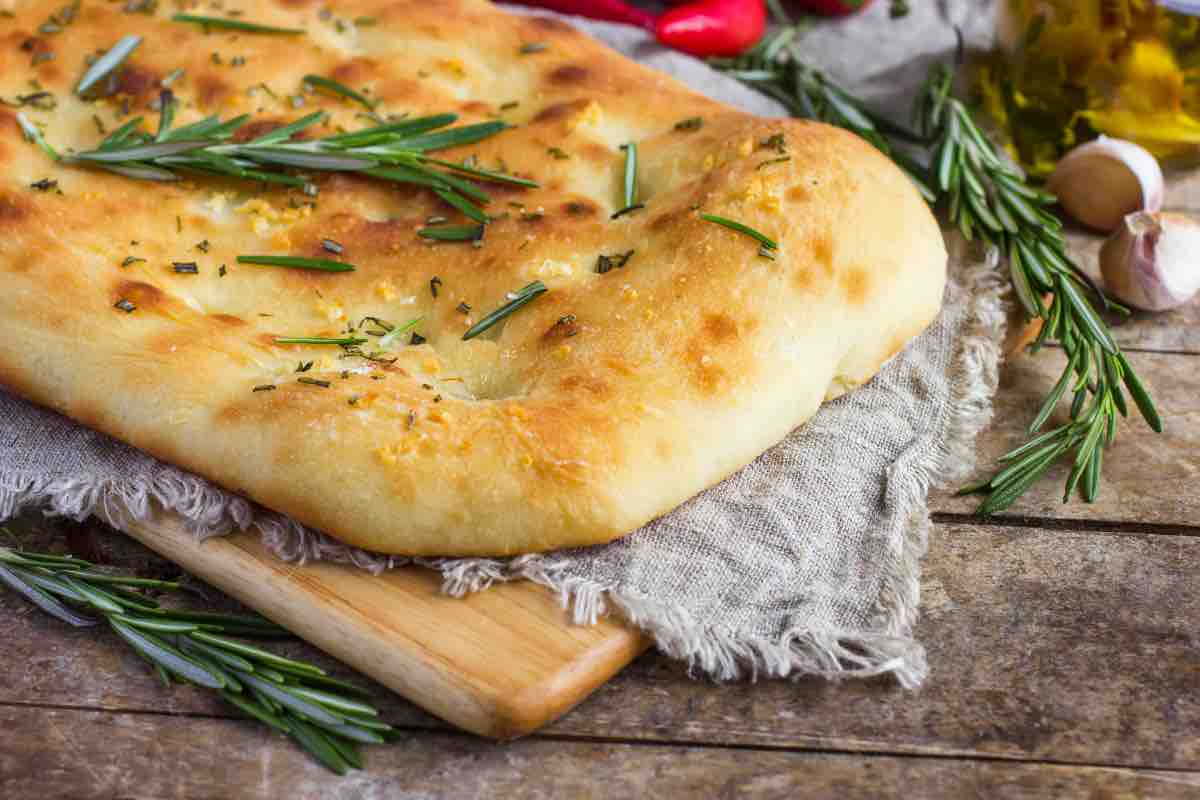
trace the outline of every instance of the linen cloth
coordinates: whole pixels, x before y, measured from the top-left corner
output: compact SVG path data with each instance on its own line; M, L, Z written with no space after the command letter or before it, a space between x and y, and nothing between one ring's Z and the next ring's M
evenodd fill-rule
M919 598L919 563L928 535L927 491L938 480L957 480L971 467L974 435L989 420L1004 323L1003 283L985 257L955 254L944 309L934 324L865 386L823 407L814 418L743 470L633 534L609 545L510 559L421 559L420 565L442 571L445 591L455 594L484 589L496 580L532 579L556 589L582 625L611 610L651 633L661 651L685 661L696 672L719 679L750 676L893 674L906 688L918 685L926 674L924 650L911 636ZM70 420L0 391L0 522L31 506L81 519L93 513L116 525L164 506L185 517L199 537L256 528L280 557L296 561L332 559L379 571L408 561L355 550ZM957 45L956 25L971 43L986 37L986 3L920 3L905 20L891 21L880 2L855 20L811 33L801 45L807 60L889 113L903 112L932 61L948 57ZM699 91L760 115L784 116L782 107L693 59L658 47L640 30L571 18L570 22L638 60L674 75Z

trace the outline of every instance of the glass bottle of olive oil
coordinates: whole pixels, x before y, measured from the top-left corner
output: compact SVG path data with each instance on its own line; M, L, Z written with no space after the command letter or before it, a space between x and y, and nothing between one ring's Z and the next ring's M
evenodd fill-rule
M1001 0L997 49L978 66L977 81L985 109L1009 132L1014 155L1034 176L1047 174L1064 151L1099 134L1136 141L1161 157L1200 155L1200 3L1189 0Z

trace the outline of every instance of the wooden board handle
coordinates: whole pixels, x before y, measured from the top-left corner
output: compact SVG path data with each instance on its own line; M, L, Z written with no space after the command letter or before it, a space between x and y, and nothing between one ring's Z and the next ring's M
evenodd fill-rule
M432 713L471 732L502 740L528 734L565 713L646 649L650 643L646 636L614 619L604 619L594 626L574 626L551 591L526 581L503 584L459 600L440 594L440 575L417 567L396 569L378 577L346 565L319 563L300 566L283 562L266 551L256 535L240 534L198 542L172 513L160 513L152 519L127 525L126 531L152 549L337 658L363 672Z

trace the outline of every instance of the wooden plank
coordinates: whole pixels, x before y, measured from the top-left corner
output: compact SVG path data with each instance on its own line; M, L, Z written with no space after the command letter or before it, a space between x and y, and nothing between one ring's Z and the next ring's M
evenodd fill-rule
M1020 759L1178 769L1200 768L1200 659L1195 622L1200 616L1200 538L962 525L938 526L925 564L924 615L917 634L927 644L932 671L926 687L915 693L903 692L888 681L829 683L817 680L718 685L689 679L680 665L656 654L642 657L574 711L544 730L554 736ZM162 690L138 660L110 638L70 631L37 613L21 613L22 601L0 594L0 638L10 656L0 662L0 701L191 713L230 713L206 693L192 689ZM437 728L438 722L398 699L384 699L386 718L411 726ZM292 651L305 658L310 649Z
M879 752L912 752L1182 768L1200 768L1200 652L1196 622L1200 609L1200 540L1189 537L1121 535L938 525L925 563L923 617L916 634L926 644L932 674L917 693L906 693L887 682L762 682L751 691L742 685L711 686L687 680L678 667L659 660L641 660L549 731L581 733L591 730L648 738Z
M1184 307L1167 312L1153 313L1136 311L1127 318L1113 318L1112 323L1115 337L1121 347L1130 350L1157 351L1193 354L1200 354L1200 302L1193 301Z
M1123 421L1116 441L1106 454L1100 497L1091 506L1077 499L1066 505L1061 504L1063 487L1070 463L1060 464L1002 515L1185 526L1200 526L1200 496L1190 482L1200 474L1200 358L1184 355L1133 353L1128 357L1156 399L1166 427L1164 434L1153 434L1132 408L1130 420ZM1065 359L1059 351L1046 351L1033 358L1020 356L1005 367L996 401L994 424L978 438L979 475L994 469L998 457L1029 438L1025 429L1036 415L1042 400L1057 379ZM976 497L955 498L949 490L931 495L931 509L936 512L973 513L980 500Z
M137 797L341 798L417 796L427 798L559 797L580 798L641 797L872 798L921 796L1010 798L1125 797L1186 798L1200 790L1200 774L1190 773L940 759L850 756L842 754L774 752L703 747L639 745L530 739L504 745L463 736L420 733L387 748L371 748L367 770L342 778L327 772L293 747L264 747L259 731L247 723L201 718L162 717L104 712L0 706L0 797L90 798Z
M127 531L156 552L433 713L473 733L503 739L528 734L570 709L643 651L650 644L643 635L615 620L603 620L595 626L574 626L553 592L530 582L513 582L457 601L440 593L440 575L414 566L376 576L346 565L319 563L299 566L282 562L267 551L256 535L239 534L197 542L176 515L161 513L148 520L128 523Z

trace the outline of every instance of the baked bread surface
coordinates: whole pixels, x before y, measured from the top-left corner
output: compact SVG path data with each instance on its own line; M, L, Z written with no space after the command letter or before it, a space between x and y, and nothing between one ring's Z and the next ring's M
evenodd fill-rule
M303 37L212 31L171 21L167 3L155 14L123 13L123 3L87 2L57 34L38 29L65 1L18 3L14 17L0 17L0 98L50 91L55 109L20 108L60 150L89 149L135 114L156 125L152 104L163 78L183 68L171 88L180 103L177 124L250 112L256 134L320 108L331 115L315 136L370 126L357 103L300 89L304 74L329 76L377 100L379 114L458 113L462 124L500 117L516 126L483 142L438 154L455 162L470 156L540 182L536 190L490 185L492 221L482 244L426 242L416 234L431 215L466 220L428 191L343 173L315 175L320 194L205 177L159 184L53 162L22 137L14 107L0 107L0 385L354 545L383 552L420 555L502 555L605 542L635 529L753 460L831 399L867 381L931 321L941 305L946 257L938 225L906 177L870 145L840 130L816 124L756 118L704 98L551 19L512 16L480 0L352 0L323 15L320 1L238 2L243 21L306 29ZM349 357L337 347L278 345L276 336L340 336L370 315L399 325L417 317L425 343L393 348L394 364ZM117 96L85 104L72 91L86 67L83 58L132 33L145 39L120 74ZM355 272L327 273L237 264L239 253L337 257L358 267ZM463 342L463 331L534 279L549 290L484 336ZM620 216L625 142L638 142L640 210ZM780 241L775 259L762 256L755 240L700 218L701 212L733 219ZM598 273L598 257L632 251L625 266ZM199 274L178 274L171 263L194 261ZM345 247L338 257L322 248L326 238Z

